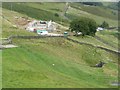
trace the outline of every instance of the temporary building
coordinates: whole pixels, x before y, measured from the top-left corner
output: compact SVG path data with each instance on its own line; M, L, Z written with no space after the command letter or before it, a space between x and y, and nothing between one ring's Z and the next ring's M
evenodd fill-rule
M50 21L39 21L35 20L31 22L30 22L27 27L26 30L30 31L34 32L32 31L39 30L45 30L49 32L53 32L51 31L56 30L55 26L50 19Z
M44 30L37 30L37 34L42 35L47 35L48 33L48 31Z

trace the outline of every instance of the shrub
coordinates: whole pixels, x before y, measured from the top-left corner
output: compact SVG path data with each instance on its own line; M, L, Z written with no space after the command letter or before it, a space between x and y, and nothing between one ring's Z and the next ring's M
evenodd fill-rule
M59 14L57 13L53 14L57 17L59 17Z
M103 28L108 28L109 26L109 25L105 20L100 26Z

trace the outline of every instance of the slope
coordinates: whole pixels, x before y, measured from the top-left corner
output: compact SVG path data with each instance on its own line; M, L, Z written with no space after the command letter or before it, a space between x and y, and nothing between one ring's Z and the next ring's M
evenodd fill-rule
M110 26L118 26L118 11L116 10L110 9L104 6L86 6L82 4L78 3L69 3L69 7L67 11L66 18L67 16L70 20L81 17L89 17L95 19L98 24L101 24L104 20L108 22ZM26 3L27 6L32 7L38 9L40 9L54 13L58 13L61 17L61 14L63 14L67 6L66 3L39 3L41 4L37 3ZM64 20L63 16L60 18L63 18L63 24L65 22L65 23L69 23L70 22L66 22ZM52 7L53 6L55 7Z
M19 87L17 88L24 87L22 88L29 87L47 87L45 88L53 87L51 88L60 87L58 88L67 87L95 87L93 88L100 87L112 87L111 83L117 80L117 56L113 54L111 54L102 50L90 47L87 47L83 45L78 45L61 38L44 38L37 40L32 39L30 40L14 40L14 44L15 43L20 46L17 48L3 50L3 87ZM102 68L95 68L89 66L91 65L95 65L100 60L108 63ZM113 61L111 63L110 59L111 60Z
M68 17L68 19L64 18L62 14L64 14L66 7L67 6L66 3L3 3L3 8L4 8L15 11L25 14L30 17L37 19L47 20L51 20L55 21L59 23L63 23L61 24L66 25L68 26L69 24L69 20L70 20L81 17L89 17L95 19L98 24L100 24L104 21L107 21L108 22L110 26L118 26L118 20L117 22L118 17L118 13L117 10L110 9L106 7L102 6L101 7L97 6L86 6L82 4L78 3L69 3L69 7L70 6L67 11L66 17ZM58 14L58 16L55 15ZM12 9L11 7L12 4Z
M13 43L18 46L18 48L6 49L5 48L2 52L2 57L3 61L2 65L3 69L3 79L2 83L4 88L66 88L64 87L73 88L82 88L89 87L98 88L115 87L111 85L111 84L118 81L118 66L117 62L118 60L118 56L114 54L107 52L103 50L87 46L77 44L69 41L63 38L42 38L40 39L13 39ZM10 35L37 35L34 33L28 32L22 29L17 28L13 28L12 24L8 23L5 19L3 22L3 37L7 37ZM9 10L4 9L3 13L11 22L14 21L13 18L14 15L22 16L26 16L26 12L22 13L21 12L23 11L15 10L18 12L12 11L12 12ZM106 62L107 64L102 68L95 68L89 66L94 65L100 61L100 60ZM96 39L89 37L86 41L92 40L95 42L91 42L89 43L95 44L99 42L95 40ZM28 8L27 5L26 8ZM33 18L36 16L32 17Z

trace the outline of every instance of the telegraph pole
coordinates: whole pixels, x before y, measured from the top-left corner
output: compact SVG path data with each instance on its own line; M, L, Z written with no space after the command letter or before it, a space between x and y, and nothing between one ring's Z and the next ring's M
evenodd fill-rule
M12 1L11 3L11 13L12 11Z

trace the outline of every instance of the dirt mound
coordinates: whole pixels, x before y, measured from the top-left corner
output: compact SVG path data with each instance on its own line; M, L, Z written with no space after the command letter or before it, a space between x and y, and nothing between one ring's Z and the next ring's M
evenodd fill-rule
M24 26L28 24L30 21L27 17L15 17L15 21L16 25Z

